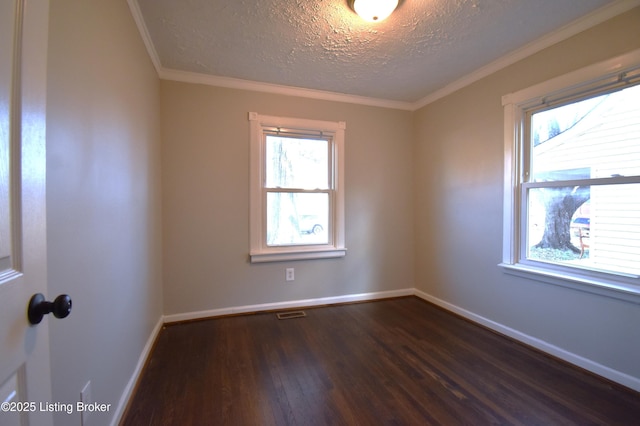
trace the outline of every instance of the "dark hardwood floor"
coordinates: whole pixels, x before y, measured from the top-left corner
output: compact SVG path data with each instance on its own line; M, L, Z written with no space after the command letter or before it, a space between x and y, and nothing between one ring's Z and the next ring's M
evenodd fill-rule
M121 425L486 425L640 425L640 394L571 366L472 323L414 297L408 297L367 303L307 309L305 318L280 320L272 313L221 318L168 326L161 331Z

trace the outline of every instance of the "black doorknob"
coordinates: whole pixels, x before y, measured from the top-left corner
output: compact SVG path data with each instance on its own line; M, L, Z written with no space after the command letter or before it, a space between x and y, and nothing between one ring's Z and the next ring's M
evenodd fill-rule
M44 296L39 292L31 297L28 307L28 318L31 325L40 323L44 315L54 312L53 313L56 318L65 318L70 314L72 307L72 300L67 294L60 295L52 302L46 301Z

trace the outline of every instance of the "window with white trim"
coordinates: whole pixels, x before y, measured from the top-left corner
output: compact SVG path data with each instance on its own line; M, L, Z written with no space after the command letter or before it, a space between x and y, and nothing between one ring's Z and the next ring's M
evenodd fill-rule
M640 295L640 50L616 58L503 97L505 112L505 199L503 265L510 271L562 284L570 281L572 286L586 284L600 292L604 289L628 295Z
M261 115L250 111L250 262L262 262L320 258L341 257L346 255L344 232L344 143L345 123Z

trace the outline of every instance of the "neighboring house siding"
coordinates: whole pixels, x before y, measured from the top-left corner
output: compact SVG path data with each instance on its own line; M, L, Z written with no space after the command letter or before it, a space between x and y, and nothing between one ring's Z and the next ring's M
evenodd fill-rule
M606 177L640 175L640 85L622 92L625 98L614 101L609 96L590 113L588 119L583 119L571 128L534 148L538 164L543 164L545 170L534 170L540 176L544 176L545 171L572 170L577 178L602 178ZM640 274L640 183L611 186L592 186L589 201L590 218L589 259L584 261L597 268L600 264L608 269L628 271Z
M640 272L640 200L640 183L632 185L623 185L607 189L595 187L591 187L591 245L590 258L594 266L603 265L618 267L622 270Z

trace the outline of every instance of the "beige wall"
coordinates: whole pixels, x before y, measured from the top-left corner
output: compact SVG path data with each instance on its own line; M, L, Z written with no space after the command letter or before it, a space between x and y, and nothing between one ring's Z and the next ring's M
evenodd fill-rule
M414 286L413 264L412 131L410 112L212 87L201 85L163 81L161 88L163 150L162 155L164 243L164 313L168 315L241 306L410 288ZM250 264L248 260L249 186L249 110L262 114L346 122L346 243L348 251L346 258L262 264ZM285 282L286 267L295 267L295 282Z
M640 47L640 7L627 13L534 55L417 111L415 117L415 159L413 163L415 192L415 221L416 286L419 290L466 310L623 373L640 378L640 305L505 275L498 265L502 258L503 170L503 119L502 96L548 79Z
M152 330L162 315L162 286L161 282L159 82L125 1L79 0L56 0L51 2L48 71L47 161L48 297L67 292L73 299L73 312L64 320L49 319L51 330L51 366L54 402L75 403L85 383L91 379L93 401L112 404L110 413L92 415L91 425L109 425ZM75 412L71 415L58 414L55 419L58 425L80 424L80 415Z

